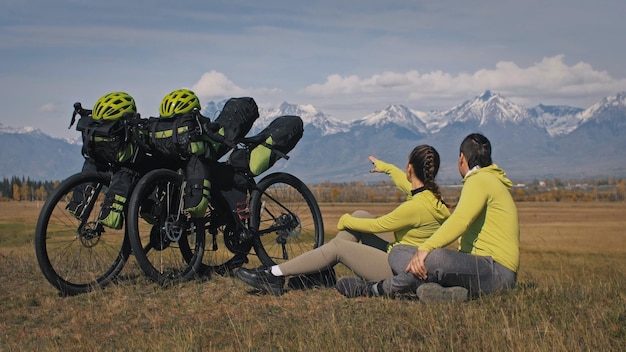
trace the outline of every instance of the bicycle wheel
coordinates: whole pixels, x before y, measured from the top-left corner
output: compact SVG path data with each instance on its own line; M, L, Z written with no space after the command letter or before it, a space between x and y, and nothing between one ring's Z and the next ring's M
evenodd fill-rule
M205 242L205 218L193 219L182 213L181 187L183 182L182 176L170 169L158 169L149 172L140 179L132 194L129 204L127 227L132 251L144 273L153 280L162 284L178 282L190 279L197 274L202 261Z
M203 274L207 275L217 274L223 276L227 276L232 275L234 270L249 262L249 255L255 255L253 248L253 240L241 240L240 235L229 226L224 225L220 226L215 229L210 229L211 225L207 222L207 232L211 235L204 252L203 260L203 264L199 270ZM216 234L211 234L213 230Z
M41 270L46 279L64 295L72 295L84 293L103 287L112 282L122 269L130 253L130 246L124 230L116 230L103 227L98 220L98 215L110 181L110 175L95 173L78 173L66 179L50 194L39 215L35 235L35 252Z
M261 262L268 266L281 263L320 246L324 243L324 233L322 217L319 207L312 193L304 183L293 175L279 172L271 174L263 178L252 193L250 203L251 211L250 228L253 233L259 233L255 237L254 248Z

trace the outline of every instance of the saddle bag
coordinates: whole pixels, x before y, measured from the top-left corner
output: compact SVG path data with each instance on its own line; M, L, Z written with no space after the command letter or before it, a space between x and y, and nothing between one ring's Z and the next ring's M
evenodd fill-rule
M241 97L237 98L230 98L225 104L215 121L220 126L218 133L223 136L227 144L234 145L238 139L245 137L252 127L253 123L257 120L259 116L258 107L254 99L250 97ZM226 154L230 150L229 146L215 141L211 141L206 157L217 160Z
M264 172L274 165L278 159L283 158L288 159L287 153L289 153L303 136L303 120L298 116L287 115L278 117L271 122L259 135L264 136L263 142L251 150L243 149L238 149L232 152L229 158L229 163L239 170L244 170L250 172L253 176L257 176Z

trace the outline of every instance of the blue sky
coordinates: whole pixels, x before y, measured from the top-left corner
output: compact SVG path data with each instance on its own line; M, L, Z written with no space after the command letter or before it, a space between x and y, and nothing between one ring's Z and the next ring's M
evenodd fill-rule
M79 101L89 108L102 95L112 91L125 91L133 96L143 117L156 116L162 96L177 88L191 88L198 94L202 103L234 96L253 96L260 106L275 106L285 101L295 104L312 104L335 119L357 119L393 103L423 111L448 109L489 89L527 107L539 104L570 105L585 108L608 96L626 90L626 2L622 0L534 0L516 1L486 0L464 1L335 0L303 1L273 0L260 1L64 0L0 0L0 124L15 127L32 126L56 137L77 137L77 131L67 129L74 101Z

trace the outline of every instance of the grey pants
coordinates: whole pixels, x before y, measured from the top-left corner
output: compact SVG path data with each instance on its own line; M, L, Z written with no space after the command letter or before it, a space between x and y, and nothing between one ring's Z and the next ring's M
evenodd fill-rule
M395 275L392 279L385 280L383 284L384 293L403 292L411 292L424 282L435 282L445 287L460 286L467 288L473 298L483 294L488 294L500 290L510 289L515 285L517 278L516 273L494 261L491 256L478 256L447 249L435 249L426 258L425 265L428 271L428 277L426 281L421 280L412 274L404 271L417 249L415 247L398 245L393 248L389 255L389 263ZM405 288L397 286L405 284Z
M414 254L416 253L417 247L409 245L401 245L399 244L394 246L388 256L388 261L393 273L393 276L384 280L382 286L384 294L404 293L415 292L415 291L419 284L416 276L409 272L406 272L405 270Z
M394 238L388 234L378 234L362 233L351 231L340 231L334 239L315 249L279 265L280 270L286 276L314 273L333 266L338 263L342 263L350 269L357 275L368 281L380 281L394 276L388 262L387 245ZM353 213L352 216L363 218L374 218L370 213L361 210Z

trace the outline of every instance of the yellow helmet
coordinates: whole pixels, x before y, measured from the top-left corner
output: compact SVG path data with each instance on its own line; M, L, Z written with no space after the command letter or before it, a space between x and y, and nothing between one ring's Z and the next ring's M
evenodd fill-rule
M137 111L134 99L129 94L122 92L112 92L100 97L95 104L92 111L92 118L95 120L105 120L109 121L118 120L127 113L132 113L136 115Z
M191 111L194 109L200 109L200 103L198 98L193 91L186 89L178 89L166 95L162 100L159 111L161 117L169 117L177 115L181 115Z

